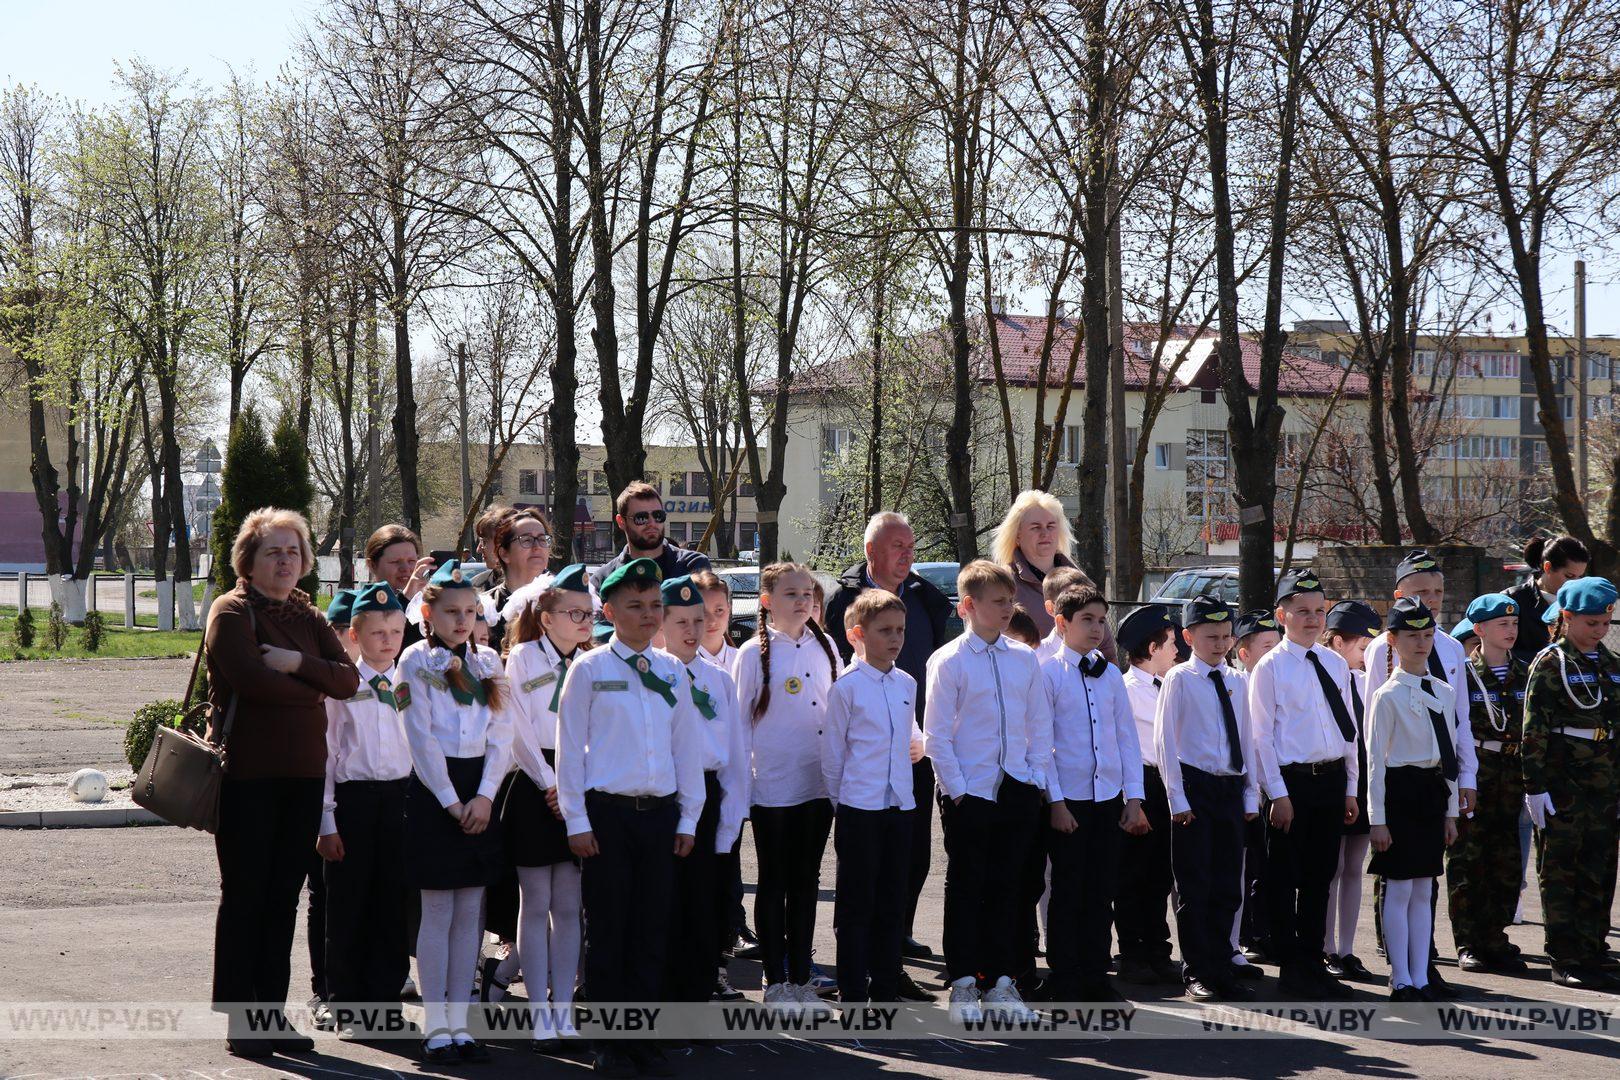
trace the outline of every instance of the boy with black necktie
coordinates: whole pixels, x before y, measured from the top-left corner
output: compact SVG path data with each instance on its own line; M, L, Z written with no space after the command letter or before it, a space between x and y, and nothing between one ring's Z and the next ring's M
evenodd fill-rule
M1346 661L1317 643L1325 625L1326 605L1321 585L1313 570L1300 567L1279 578L1277 617L1284 630L1283 642L1259 660L1248 677L1248 704L1259 777L1268 800L1265 889L1271 926L1271 948L1281 966L1280 989L1308 999L1344 1000L1350 992L1321 967L1329 886L1336 870L1343 826L1357 817L1358 764Z
M1214 597L1200 595L1183 605L1182 634L1194 653L1190 660L1173 668L1165 678L1154 723L1154 740L1173 821L1171 853L1176 889L1176 916L1184 963L1184 981L1189 997L1198 1002L1247 997L1233 969L1229 934L1242 899L1243 824L1258 815L1258 788L1242 684L1224 662L1233 640L1233 611Z

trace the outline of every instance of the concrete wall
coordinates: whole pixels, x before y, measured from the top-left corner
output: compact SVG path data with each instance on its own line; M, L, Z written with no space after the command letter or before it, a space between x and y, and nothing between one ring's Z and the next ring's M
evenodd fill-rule
M1397 566L1411 548L1376 545L1324 547L1317 552L1313 565L1319 576L1330 604L1343 599L1360 599L1372 604L1380 613L1387 611L1395 585L1394 577ZM1428 548L1446 579L1446 593L1442 611L1438 613L1442 629L1448 629L1461 620L1468 604L1475 596L1504 589L1512 584L1511 576L1503 570L1501 560L1490 556L1484 548L1460 545L1444 545Z

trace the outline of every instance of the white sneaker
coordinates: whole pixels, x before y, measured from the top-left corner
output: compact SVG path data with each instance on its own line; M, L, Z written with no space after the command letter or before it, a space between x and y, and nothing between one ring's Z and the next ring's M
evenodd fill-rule
M762 1001L767 1006L780 1011L795 1011L803 1008L803 1003L797 992L797 987L793 984L784 982L767 985Z
M1521 925L1524 921L1524 917L1523 913L1524 909L1523 899L1521 893L1512 921L1513 925Z
M974 976L965 976L952 982L948 1007L949 1018L955 1023L980 1023L983 1017L979 993Z
M996 985L986 992L983 999L985 1007L994 1009L1002 1015L1019 1023L1030 1023L1039 1020L1039 1014L1024 1003L1016 986L1008 975L997 978Z
M819 995L811 983L798 984L793 987L797 1000L805 1007L806 1011L814 1014L830 1016L833 1010Z

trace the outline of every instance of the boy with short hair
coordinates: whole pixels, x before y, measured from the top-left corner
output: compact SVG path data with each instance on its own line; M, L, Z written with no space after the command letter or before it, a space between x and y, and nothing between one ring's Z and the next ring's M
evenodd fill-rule
M835 810L837 867L835 921L839 996L843 1002L897 1001L900 985L913 810L916 806L911 766L923 756L923 738L915 723L916 680L895 665L905 641L906 607L899 597L882 589L869 589L857 595L844 611L844 628L857 660L832 687L822 738L821 769Z
M1052 720L1038 663L1032 650L1007 638L1004 632L1015 606L1016 582L1008 568L978 559L962 569L958 578L959 606L967 631L937 651L928 662L924 729L927 755L934 763L948 862L945 890L944 952L952 986L950 1009L954 1020L974 1022L982 1019L980 982L989 987L982 1000L1022 1019L1030 1014L1013 983L1019 952L1017 932L1022 891L1017 885L1038 831L1052 747Z
M598 594L614 629L605 647L590 651L570 665L560 697L556 762L558 802L573 854L582 860L582 889L585 918L585 984L595 1002L658 1001L670 936L676 858L690 855L705 800L702 761L702 722L686 675L672 657L651 647L662 624L661 571L652 559L623 562L603 579ZM625 1045L605 1041L595 1049L594 1069L607 1076L630 1077L638 1070L663 1075L670 1067L661 1049L647 1039Z
M373 583L339 595L346 600L338 614L348 624L340 638L353 652L360 675L360 689L346 701L327 699L327 754L322 819L316 850L324 861L326 974L334 1018L340 1034L388 1020L345 1015L344 1007L383 1001L394 1007L409 971L409 894L404 805L412 761L400 708L409 701L396 698L396 663L406 629L403 604L388 583Z
M1143 766L1143 810L1151 829L1142 836L1126 836L1122 843L1119 890L1113 904L1113 918L1119 945L1119 977L1132 984L1172 983L1181 981L1181 967L1173 962L1167 908L1172 885L1170 811L1152 736L1163 677L1178 663L1178 620L1164 604L1147 604L1128 615L1119 625L1115 638L1129 665L1122 676L1136 728Z
M1055 605L1056 626L1064 638L1064 651L1042 663L1041 672L1052 717L1052 759L1045 784L1049 809L1052 888L1048 933L1048 959L1052 974L1052 998L1059 1001L1118 1001L1107 977L1113 899L1122 831L1136 836L1147 832L1148 822L1142 810L1142 754L1122 675L1099 651L1107 618L1107 600L1093 585L1066 589Z
M1082 571L1072 566L1054 566L1042 580L1042 594L1043 604L1047 617L1054 619L1053 629L1042 640L1036 651L1038 660L1043 661L1061 652L1063 648L1063 640L1055 624L1055 606L1058 599L1065 590L1072 587L1091 584L1089 577Z
M1281 965L1280 989L1310 999L1344 1000L1350 993L1321 966L1329 885L1336 870L1343 826L1356 819L1358 764L1346 661L1318 642L1325 624L1326 602L1315 571L1303 567L1283 575L1279 581L1277 617L1284 630L1284 641L1258 660L1248 679L1248 704L1259 778L1269 800L1265 886L1271 926L1270 945Z
M1174 825L1170 851L1176 886L1176 914L1188 997L1200 1002L1246 997L1233 970L1230 932L1242 898L1244 822L1258 817L1258 793L1243 685L1224 663L1233 639L1231 609L1216 598L1201 594L1184 605L1181 633L1193 650L1193 658L1173 668L1165 677L1154 725L1154 740Z

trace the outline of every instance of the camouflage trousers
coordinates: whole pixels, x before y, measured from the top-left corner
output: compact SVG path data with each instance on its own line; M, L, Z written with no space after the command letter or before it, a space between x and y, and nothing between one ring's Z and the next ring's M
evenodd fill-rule
M1457 949L1499 955L1510 950L1505 928L1511 924L1519 896L1520 874L1519 820L1523 797L1523 782L1519 755L1481 750L1479 756L1477 799L1473 818L1458 818L1458 839L1448 852L1446 875L1449 913Z
M1606 957L1606 937L1615 885L1617 839L1615 743L1596 742L1555 734L1550 736L1545 760L1549 791L1556 811L1542 831L1537 852L1537 866L1545 924L1547 954L1558 967L1594 967Z

